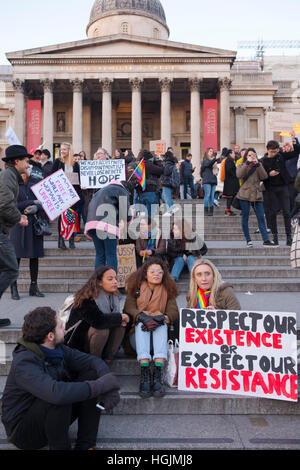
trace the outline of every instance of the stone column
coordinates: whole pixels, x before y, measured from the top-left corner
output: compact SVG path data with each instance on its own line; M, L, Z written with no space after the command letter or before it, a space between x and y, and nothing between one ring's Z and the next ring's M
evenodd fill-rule
M48 149L52 156L53 152L53 126L54 128L53 121L54 123L53 114L53 90L54 80L47 79L41 82L44 88L44 111L43 132L43 136L44 148Z
M201 78L194 78L189 81L191 94L191 149L193 166L197 167L196 168L194 175L198 177L199 173L201 164L201 125L200 88Z
M235 134L235 143L241 147L239 148L243 148L244 146L245 135L244 134L244 112L246 108L242 107L234 107L235 117L235 129L236 133Z
M161 94L161 140L165 140L167 149L171 144L171 90L172 80L166 77L160 80Z
M73 88L73 129L72 133L73 139L72 144L74 153L79 153L83 148L83 96L82 92L83 88L83 80L76 78L73 80L69 80Z
M109 78L105 78L104 80L100 82L102 86L102 147L106 149L110 155L112 152L112 85L113 81Z
M86 153L88 159L92 159L91 150L91 103L89 99L85 97L85 102L83 106L83 149Z
M142 93L141 93L143 81L142 79L136 77L130 81L132 93L132 143L131 145L133 153L136 156L136 158L143 145L142 142Z
M221 149L225 147L230 148L231 141L230 140L230 90L232 82L228 77L222 78L224 79L219 79L220 95L220 125L221 129L220 142L220 147Z
M15 124L14 129L17 136L19 140L22 145L26 145L25 140L24 124L25 122L25 106L24 89L25 81L17 79L12 82L15 92ZM30 149L27 150L30 151Z

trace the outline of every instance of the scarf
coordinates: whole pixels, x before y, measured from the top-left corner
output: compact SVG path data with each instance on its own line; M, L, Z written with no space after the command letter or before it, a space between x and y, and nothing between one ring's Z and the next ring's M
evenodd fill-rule
M197 293L197 309L204 309L208 307L209 300L211 292L211 289L207 291L203 291L202 289L198 288Z
M120 313L121 309L120 308L120 300L118 295L114 294L107 295L102 288L99 293L98 297L95 301L100 311L104 314L116 313Z
M168 299L168 295L165 287L161 284L155 287L153 291L150 288L147 282L145 280L141 286L140 291L140 295L137 300L137 305L140 312L143 312L151 316L155 316L165 314Z
M63 352L61 347L59 346L54 349L50 349L45 347L41 345L38 345L40 349L45 356L47 362L52 365L59 365L63 360Z

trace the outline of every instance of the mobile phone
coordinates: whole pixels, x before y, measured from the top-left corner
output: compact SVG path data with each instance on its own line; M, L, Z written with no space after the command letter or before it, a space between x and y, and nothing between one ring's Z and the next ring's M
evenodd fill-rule
M105 411L105 409L99 402L96 406L97 408L103 411Z

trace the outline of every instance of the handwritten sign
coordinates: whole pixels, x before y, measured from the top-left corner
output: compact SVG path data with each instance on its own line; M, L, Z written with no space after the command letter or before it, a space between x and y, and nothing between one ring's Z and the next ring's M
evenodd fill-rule
M31 188L37 198L42 204L45 211L49 219L52 221L59 217L62 213L75 204L80 198L70 182L68 178L62 170L59 170L35 185Z
M102 188L106 186L112 181L122 181L126 180L125 161L124 159L118 159L114 160L108 160L80 161L80 173L81 187L89 189L98 189Z
M120 245L117 247L118 267L118 287L120 288L124 287L127 277L137 270L136 262L135 245L133 244L126 245Z
M154 152L157 155L162 155L166 153L166 142L162 140L158 140L156 141L150 141L150 152Z
M296 314L292 313L253 312L237 311L182 309L180 315L179 390L261 397L296 402L298 398L297 385L297 329Z

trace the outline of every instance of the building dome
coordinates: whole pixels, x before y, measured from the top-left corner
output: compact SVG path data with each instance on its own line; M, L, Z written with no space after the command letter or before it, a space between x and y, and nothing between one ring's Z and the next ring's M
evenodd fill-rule
M135 35L149 36L149 29L147 25L151 24L152 28L150 37L165 39L169 37L169 30L166 23L166 18L164 10L159 0L95 0L90 16L90 20L87 29L87 33L88 37L97 37L120 33ZM140 26L140 28L135 28L138 21L147 27ZM106 27L110 24L110 31ZM109 24L106 19L109 18ZM157 27L155 29L155 22Z

